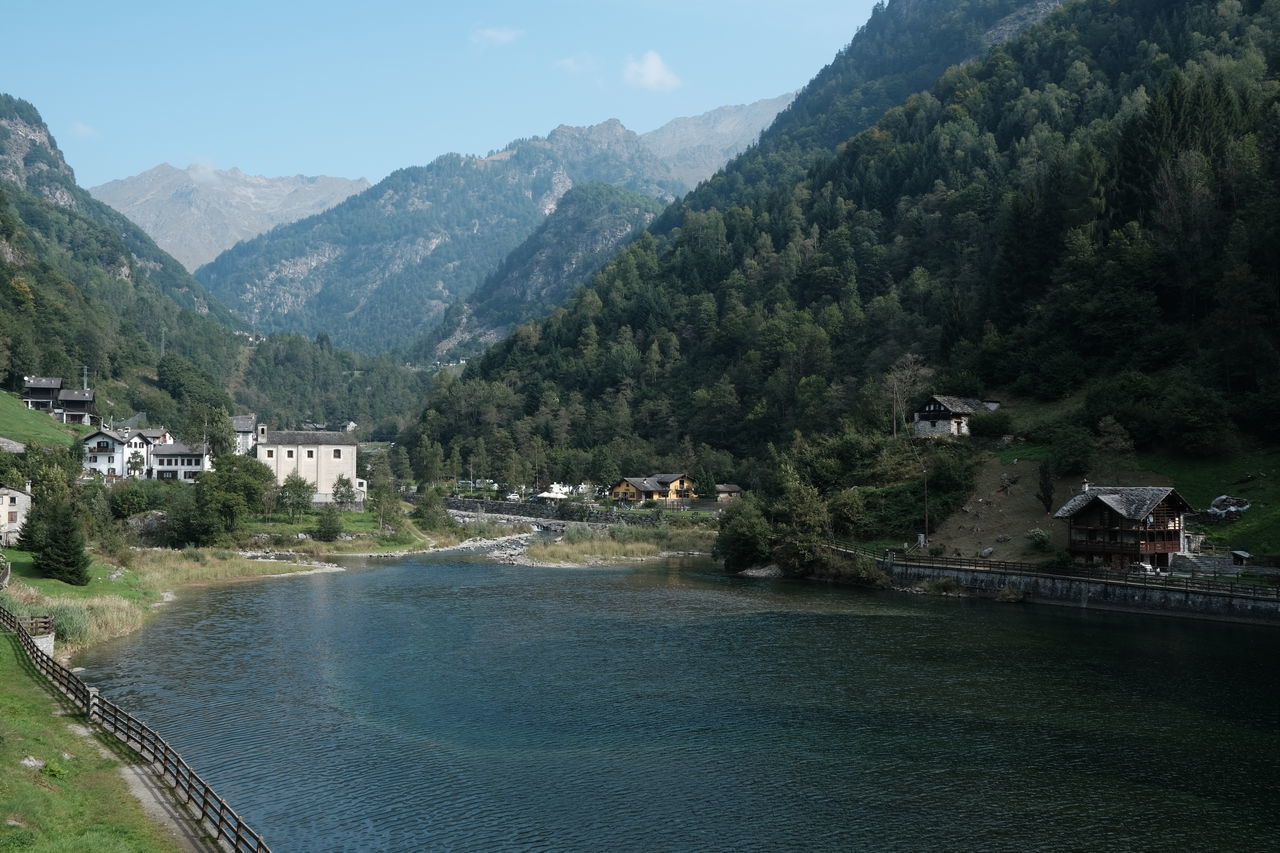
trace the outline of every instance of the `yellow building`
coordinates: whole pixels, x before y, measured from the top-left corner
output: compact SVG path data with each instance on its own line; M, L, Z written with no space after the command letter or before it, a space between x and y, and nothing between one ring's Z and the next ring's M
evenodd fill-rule
M687 474L657 474L642 478L624 478L610 489L610 496L616 501L628 503L638 503L649 500L664 502L672 502L696 499L695 484Z

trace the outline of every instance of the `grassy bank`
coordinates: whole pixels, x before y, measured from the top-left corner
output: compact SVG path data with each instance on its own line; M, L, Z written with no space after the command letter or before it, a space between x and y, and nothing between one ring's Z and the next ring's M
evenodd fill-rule
M124 554L128 565L113 565L96 558L90 568L91 582L82 588L39 576L33 568L31 554L8 548L2 552L10 560L14 575L8 590L0 594L0 603L19 615L47 615L53 617L60 653L68 653L139 629L146 620L153 604L162 601L164 592L186 585L250 578L305 569L307 565L247 559L231 551L218 549L174 551L165 549L133 550Z
M105 748L105 739L83 737L70 730L69 723L85 725L85 719L52 693L41 676L32 669L13 634L0 636L0 682L6 686L0 694L0 767L6 768L0 781L0 809L6 820L0 827L0 850L80 851L91 850L101 853L146 853L181 849L143 811L118 771L125 761ZM29 756L44 763L43 767L22 764ZM56 716L51 711L60 709L65 715Z
M528 550L528 557L536 562L557 563L587 563L652 558L666 552L710 552L716 538L716 531L709 527L645 527L616 525L603 530L592 528L583 524L570 524L559 541L532 545Z

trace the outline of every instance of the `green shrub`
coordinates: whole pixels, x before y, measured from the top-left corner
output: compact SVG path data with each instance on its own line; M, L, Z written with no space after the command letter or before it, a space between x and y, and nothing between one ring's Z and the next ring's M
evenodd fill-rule
M998 438L1013 432L1011 415L1005 410L977 412L970 419L969 423L971 435L978 437Z

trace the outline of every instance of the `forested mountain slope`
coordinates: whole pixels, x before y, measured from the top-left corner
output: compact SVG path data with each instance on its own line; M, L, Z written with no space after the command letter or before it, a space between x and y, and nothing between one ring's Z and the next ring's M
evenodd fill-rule
M669 170L616 120L587 128L559 127L544 138L522 139L487 157L442 156L427 166L403 169L332 209L238 245L196 272L200 281L258 329L329 333L336 344L368 352L383 352L418 339L454 300L468 296L537 226L570 187L585 183L606 183L669 201L682 187L670 177Z
M0 284L0 386L15 390L25 374L79 376L81 365L87 365L94 378L120 377L127 366L153 358L163 342L212 373L226 373L240 345L231 331L240 324L171 258L162 251L135 225L81 189L34 106L8 95L0 95Z
M887 110L899 105L911 94L927 89L948 67L976 57L993 45L1014 37L1062 4L1063 0L898 0L875 6L871 17L845 48L819 73L761 135L759 143L740 155L664 215L653 227L657 233L678 225L685 210L725 209L795 183L816 160L830 157L838 145L875 123Z
M490 468L605 479L615 471L696 470L703 481L748 480L789 498L771 509L784 528L789 507L821 507L822 522L867 535L919 530L919 505L890 484L922 469L918 449L891 440L891 417L923 390L972 396L998 388L1041 400L1082 399L1057 425L1086 433L1110 415L1137 445L1164 444L1186 454L1222 452L1241 439L1274 440L1280 417L1280 99L1276 83L1280 5L1272 3L1081 0L974 63L949 69L928 91L909 98L787 189L765 182L738 195L750 201L723 209L687 210L668 235L642 237L607 264L588 289L545 321L523 327L435 394L410 440L424 457L481 449ZM955 495L963 484L961 451L944 448L927 461L930 488ZM791 110L810 109L806 90ZM766 163L761 176L785 172Z
M250 406L267 423L291 425L303 420L353 419L391 432L428 387L428 377L382 359L366 358L334 349L325 339L271 338L255 345L237 331L242 325L134 224L81 189L34 106L20 99L0 94L0 388L19 391L25 375L61 376L74 384L86 366L101 415L122 417L146 410L153 422L180 430L214 412ZM235 383L235 402L228 392L228 383Z
M438 327L407 353L410 360L419 363L468 357L506 336L514 324L543 315L583 284L621 246L641 233L663 208L661 201L606 184L590 184L570 189L532 235L505 258L500 266L470 297L452 305Z

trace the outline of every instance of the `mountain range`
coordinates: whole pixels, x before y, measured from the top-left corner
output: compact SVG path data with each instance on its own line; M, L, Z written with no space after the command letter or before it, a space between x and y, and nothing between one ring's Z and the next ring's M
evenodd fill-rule
M256 329L329 333L338 345L374 352L407 347L422 351L419 339L430 333L449 305L466 297L556 209L559 198L572 187L598 182L668 202L751 143L790 97L785 96L743 106L722 108L702 116L678 119L640 137L614 119L591 127L560 126L546 136L519 140L483 158L448 154L425 166L399 170L377 185L322 214L279 228L231 249L195 273L197 277ZM541 290L565 293L584 277L575 264L579 277ZM584 222L585 210L576 205L575 217Z
M142 228L160 246L192 272L238 242L259 235L275 226L316 214L369 187L366 179L296 176L271 178L243 173L239 169L217 170L195 164L182 171L166 163L130 178L116 180L88 189L92 196L119 211Z

